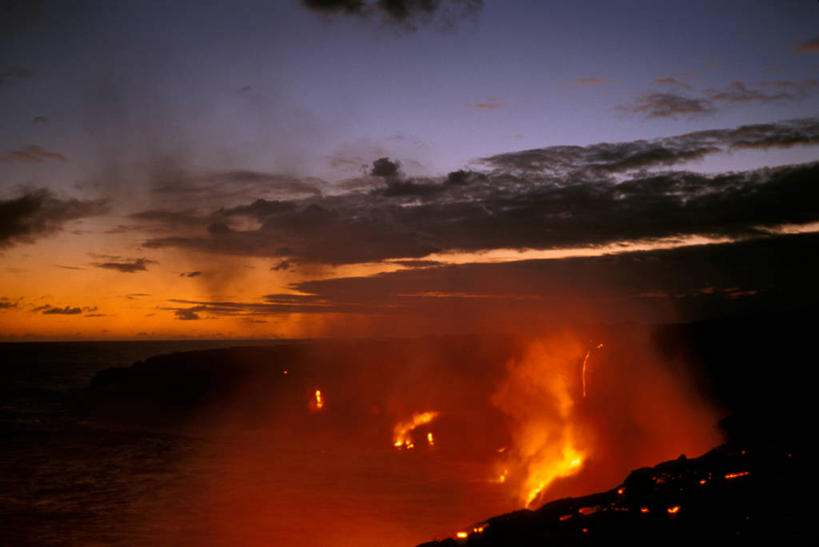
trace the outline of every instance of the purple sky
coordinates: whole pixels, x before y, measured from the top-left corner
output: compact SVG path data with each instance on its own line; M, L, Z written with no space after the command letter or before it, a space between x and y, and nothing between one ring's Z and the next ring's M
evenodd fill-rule
M230 315L237 298L261 314L313 312L310 302L278 299L289 290L321 294L327 279L395 272L387 299L401 293L404 281L417 293L442 291L441 278L425 279L442 262L460 273L494 268L474 264L546 259L542 251L568 250L588 261L624 242L645 252L658 237L665 250L671 239L752 246L797 237L787 253L808 253L811 234L819 230L815 183L819 121L819 4L807 0L749 1L593 1L581 2L446 0L141 1L137 2L3 0L0 7L0 253L7 265L0 275L0 310L96 309L89 287L110 284L110 300L129 294L154 294L153 310L183 319L210 313ZM721 294L732 302L775 285L776 276L745 280L742 288L723 270L701 278L704 257L689 258L691 287L656 287L651 294ZM31 272L57 268L65 286L45 294ZM224 287L242 268L267 272L271 278ZM354 302L329 299L342 313L366 304L367 291L357 286ZM89 270L114 277L92 282L77 272ZM128 280L151 278L159 285L149 290ZM66 291L82 291L84 302L75 302ZM252 262L221 268L227 258ZM633 296L639 288L619 288Z

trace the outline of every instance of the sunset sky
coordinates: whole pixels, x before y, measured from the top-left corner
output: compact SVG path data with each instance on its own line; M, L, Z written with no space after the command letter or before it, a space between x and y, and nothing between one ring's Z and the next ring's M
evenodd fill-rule
M512 328L522 321L680 321L758 312L786 312L815 305L819 235L819 3L807 0L749 1L545 1L490 0L72 1L0 0L0 339L262 338L475 331Z

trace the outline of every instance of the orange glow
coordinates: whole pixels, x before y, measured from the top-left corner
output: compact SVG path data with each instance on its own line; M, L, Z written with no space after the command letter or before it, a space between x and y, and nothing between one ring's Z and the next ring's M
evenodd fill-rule
M499 392L494 395L493 402L517 421L517 428L513 431L515 444L509 455L510 462L521 469L525 478L521 486L521 498L526 508L535 503L556 479L573 475L580 471L586 458L588 448L581 443L574 415L575 407L570 379L578 357L582 354L579 345L567 340L548 346L542 343L533 343L522 360L507 363L508 378Z
M701 479L699 482L700 485L705 485L707 482L707 480L705 479Z
M730 473L725 475L725 479L733 479L749 475L750 473L747 471L742 472Z
M559 518L560 521L565 521L572 518L574 516L570 514L566 515L564 515L560 517Z
M499 476L497 482L502 483L504 483L507 479L509 473L509 469L504 469L502 473Z
M649 508L645 507L641 507L640 510L641 513L645 514L650 512Z
M493 395L492 402L506 416L510 441L499 459L497 469L504 471L496 481L516 490L522 507L532 508L551 500L603 490L636 467L653 464L680 453L706 450L720 441L712 426L714 420L708 407L696 399L691 387L667 372L663 364L639 334L620 342L592 363L591 354L604 348L601 343L590 347L573 332L559 331L542 338L529 340L518 354L506 362L506 376ZM647 433L632 457L623 453L623 438L611 433L626 424L634 424ZM590 371L594 373L594 393L591 397ZM616 493L623 496L626 487L620 485ZM621 356L622 346L634 350ZM585 375L578 370L585 360ZM587 398L582 397L584 380Z
M464 539L468 537L468 533L464 531L460 531L456 533L456 537L460 539Z
M675 514L679 512L680 508L680 506L679 506L668 507L667 512L670 514Z
M432 432L428 432L427 435L427 441L429 446L434 446L435 444L434 437Z
M395 425L393 432L393 446L399 449L410 449L414 448L414 444L411 434L413 430L420 426L425 425L430 423L438 417L440 413L437 411L424 411L426 412L414 413L409 420L400 422ZM426 437L431 446L433 441L432 441L431 433Z
M570 445L565 447L561 458L556 461L552 461L542 462L533 469L531 474L525 483L529 486L525 506L529 507L555 479L562 477L566 477L577 472L582 464L582 455L575 451Z
M315 389L313 396L310 401L310 410L315 412L316 411L320 411L324 408L325 404L325 399L320 389Z

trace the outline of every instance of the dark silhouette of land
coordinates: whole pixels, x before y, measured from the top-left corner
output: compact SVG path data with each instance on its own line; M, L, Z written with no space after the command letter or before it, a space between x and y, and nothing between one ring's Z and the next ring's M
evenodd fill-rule
M594 545L784 545L814 545L818 534L809 522L813 507L807 504L805 482L810 476L808 453L796 443L791 446L776 435L771 437L762 432L751 437L744 435L755 426L743 417L735 416L722 422L731 441L699 457L690 459L684 457L633 471L622 484L610 490L586 496L553 501L536 510L523 510L491 518L463 530L464 537L426 543L422 547L477 546Z

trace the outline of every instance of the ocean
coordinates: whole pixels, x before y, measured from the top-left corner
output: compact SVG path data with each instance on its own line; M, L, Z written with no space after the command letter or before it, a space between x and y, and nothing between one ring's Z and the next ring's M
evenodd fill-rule
M696 457L723 442L715 424L725 413L714 401L741 401L773 383L762 364L791 345L765 343L770 352L730 341L747 339L747 323L664 327L623 326L544 333L538 336L487 335L357 340L102 342L0 344L0 546L300 546L361 547L410 546L469 530L493 516L558 499L612 489L634 469L687 455Z
M392 445L389 428L369 429L358 418L324 423L304 405L296 419L280 415L275 424L183 425L162 421L120 420L78 410L94 374L111 367L125 367L154 355L255 344L260 342L190 341L138 342L0 343L0 542L1 546L296 545L410 545L453 534L456 526L515 507L511 496L492 482L481 479L488 471L471 457L453 457L453 450L398 451ZM327 379L328 413L333 411L334 381Z

